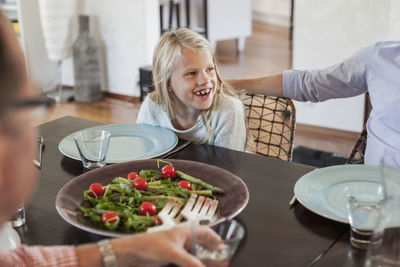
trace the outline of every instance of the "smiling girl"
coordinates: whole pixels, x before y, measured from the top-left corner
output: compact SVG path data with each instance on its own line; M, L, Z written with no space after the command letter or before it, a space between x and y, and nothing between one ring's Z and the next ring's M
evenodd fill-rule
M153 62L153 78L155 91L145 98L138 115L137 123L144 123L164 127L172 130L181 138L200 144L208 144L243 151L249 147L246 143L252 143L246 127L243 105L233 90L222 81L218 73L212 47L208 41L200 35L186 28L167 31L157 43L154 53Z

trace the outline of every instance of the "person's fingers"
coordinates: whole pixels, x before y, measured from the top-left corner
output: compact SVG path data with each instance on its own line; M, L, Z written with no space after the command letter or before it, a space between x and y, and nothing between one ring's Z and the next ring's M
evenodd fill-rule
M204 226L199 226L192 229L191 228L192 233L188 240L187 239L186 247L191 247L193 243L206 247L210 249L216 249L220 246L222 241L219 235L212 230L211 228ZM194 238L194 240L190 239Z
M171 256L172 260L172 263L182 267L205 267L205 265L199 259L192 255L188 253L185 249L181 248L176 248L178 249L175 249Z

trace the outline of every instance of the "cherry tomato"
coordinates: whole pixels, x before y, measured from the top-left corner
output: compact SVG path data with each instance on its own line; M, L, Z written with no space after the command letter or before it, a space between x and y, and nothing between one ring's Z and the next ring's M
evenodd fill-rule
M139 211L141 215L146 215L147 212L151 217L157 213L157 209L155 205L151 202L145 201L140 205Z
M161 219L157 216L155 219L154 223L156 224L154 225L161 225L163 223Z
M179 182L178 185L179 187L184 188L188 190L191 190L191 183L189 181L183 180Z
M146 190L148 185L147 180L141 177L138 177L133 180L133 185L136 189L141 190Z
M102 216L102 221L105 226L109 229L111 230L115 230L117 227L119 223L120 219L119 215L114 212L105 212Z
M110 212L105 212L102 216L102 223L105 224L106 222L113 223L117 222L120 219L118 214L114 212L108 211Z
M104 194L105 190L103 186L99 183L94 183L92 184L91 184L89 188L92 191L88 193L90 194L89 195L93 196L94 197L95 195L100 196Z
M132 180L133 180L138 177L140 176L135 172L130 172L127 177L127 179Z
M164 178L173 178L175 175L175 168L171 165L166 165L161 169L161 173Z

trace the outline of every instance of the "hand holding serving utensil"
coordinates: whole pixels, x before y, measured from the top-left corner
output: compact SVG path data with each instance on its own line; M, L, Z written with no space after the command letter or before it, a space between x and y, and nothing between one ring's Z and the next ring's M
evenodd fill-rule
M161 225L148 228L147 231L151 232L169 229L180 223L186 223L199 225L200 224L205 224L215 220L215 216L218 205L218 201L214 199L203 197L205 196L199 196L196 194L192 194L184 207L180 213L183 203L174 199L170 199L169 201L160 212L158 215L159 219L161 219L162 223Z

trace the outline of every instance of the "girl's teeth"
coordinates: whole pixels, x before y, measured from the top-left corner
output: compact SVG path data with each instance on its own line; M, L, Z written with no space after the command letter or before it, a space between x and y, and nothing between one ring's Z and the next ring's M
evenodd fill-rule
M203 89L196 92L195 91L195 95L200 96L205 96L212 90L208 88L209 89Z

